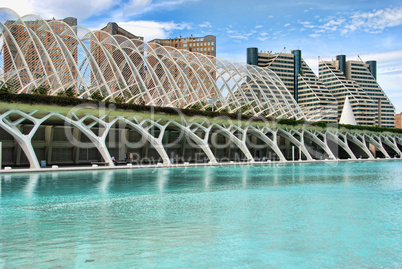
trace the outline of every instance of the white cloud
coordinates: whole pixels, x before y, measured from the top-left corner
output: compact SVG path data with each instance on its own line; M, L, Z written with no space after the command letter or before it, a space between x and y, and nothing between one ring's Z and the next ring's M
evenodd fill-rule
M324 19L318 20L319 24L315 25L308 21L300 21L299 23L303 25L302 31L307 29L305 28L310 28L314 33L323 32L333 32L338 31L342 36L352 32L362 31L375 34L380 33L386 28L402 25L402 6L399 7L391 7L378 10L374 10L369 12L364 12L358 11L349 16L339 17L330 16Z
M158 1L148 0L130 0L128 3L124 4L124 8L123 15L126 16L130 16L143 13L148 12L155 10L170 10L178 7L179 6L188 2L195 2L200 0L162 0Z
M340 18L335 20L333 19L331 20L320 27L321 28L326 31L336 31L340 25L341 26L345 21L345 19L344 18Z
M363 54L359 56L365 61L371 60L375 60L378 62L388 62L392 61L401 60L402 58L402 50L392 50L394 51L390 51L373 53Z
M379 32L384 29L388 27L392 27L402 25L402 6L397 7L391 7L378 10L374 10L370 12L357 12L352 15L349 27L345 27L350 31L363 30L369 32Z
M288 23L283 26L285 27L289 27L290 25L290 23Z
M56 1L52 0L4 0L1 5L12 9L21 16L29 14L35 14L40 16L45 19L49 19L54 17L57 19L74 16L79 20L83 20L95 14L99 14L110 9L115 5L119 3L118 1L110 0L88 0L84 1L80 0L60 0Z
M317 26L313 25L312 24L312 23L308 21L300 21L299 23L303 25L304 28L314 28Z
M319 34L316 33L308 35L313 38L318 37L321 35Z
M201 24L199 24L199 27L204 28L212 28L212 24L209 22L204 22Z
M170 10L176 8L185 3L198 1L200 0L131 0L123 4L123 0L67 0L3 0L1 6L7 7L17 12L21 16L28 14L33 14L40 15L42 18L47 19L55 17L57 19L71 16L76 17L79 21L84 20L92 16L98 16L107 11L110 18L111 15L116 20L124 20L125 17L139 14L155 10ZM116 7L118 9L111 10Z
M134 34L139 36L143 36L145 41L149 41L155 38L166 39L164 38L169 38L169 33L174 30L191 29L191 26L187 24L177 24L173 22L167 22L145 21L132 21L128 22L117 22L118 25L124 29Z
M242 35L232 35L228 37L235 39L248 40L249 39L248 36Z
M255 26L255 29L258 29L263 27L263 25L259 25Z
M132 15L139 14L145 12L150 8L150 4L152 3L152 0L132 0L125 4L124 3L123 14L126 15Z

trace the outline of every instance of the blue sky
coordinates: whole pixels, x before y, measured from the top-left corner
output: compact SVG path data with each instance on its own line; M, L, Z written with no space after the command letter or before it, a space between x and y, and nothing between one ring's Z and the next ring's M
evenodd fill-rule
M313 70L317 72L318 56L325 60L331 60L338 54L346 54L347 59L355 59L359 56L363 61L377 60L378 81L396 108L397 113L402 112L402 1L390 0L379 1L367 0L327 0L315 1L311 0L289 1L253 0L246 1L230 0L83 0L3 0L1 5L14 9L20 16L31 13L40 15L44 18L62 18L70 16L78 18L78 24L93 29L99 29L111 21L117 22L120 26L139 36L144 36L146 41L156 38L167 38L195 36L213 35L217 36L217 57L225 58L242 62L246 62L246 48L256 47L263 51L281 52L286 46L286 51L298 48L302 50L302 55Z

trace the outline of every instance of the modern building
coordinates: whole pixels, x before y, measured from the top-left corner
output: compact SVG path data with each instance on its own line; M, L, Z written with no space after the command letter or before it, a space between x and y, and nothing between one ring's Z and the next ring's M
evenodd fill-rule
M203 37L194 37L192 36L185 38L180 37L165 39L153 39L148 43L156 43L162 46L168 46L173 47L180 50L187 50L191 52L195 52L200 53L205 55L216 56L216 37L212 35L208 35Z
M345 71L347 79L354 81L367 93L369 97L373 100L377 107L377 111L375 121L375 126L386 127L393 127L394 123L395 112L395 108L384 92L380 86L377 82L377 61L371 61L363 62L359 56L357 60L350 60L346 61L346 66Z
M273 71L282 81L306 115L309 115L310 119L336 123L337 121L337 113L336 111L337 103L334 97L330 94L328 90L321 82L303 59L301 50L292 50L289 54L284 49L281 53L264 52L260 51L260 53L257 48L247 48L247 64L260 66L261 67L266 67Z
M341 116L346 96L348 96L357 124L362 125L372 125L384 127L393 127L394 123L394 107L379 85L376 80L376 61L363 62L360 58L354 61L346 61L346 55L338 55L336 60L328 61L319 60L319 76L318 78L303 59L301 50L292 50L289 54L284 49L281 53L264 52L260 51L256 48L247 48L247 63L251 65L255 65L268 68L277 74L302 109L305 115L316 120L320 120L328 122L338 122Z
M128 87L128 86L125 82L132 76L133 70L130 65L135 65L138 75L144 80L146 80L146 75L144 63L139 55L139 54L144 55L144 49L137 50L133 50L134 47L129 48L133 42L136 47L141 47L144 43L144 38L140 36L137 36L124 29L114 22L110 22L104 27L98 31L93 32L96 38L91 40L91 51L95 58L97 65L92 67L91 81L96 84L96 79L94 74L98 72L94 70L99 66L100 70L103 74L104 79L110 82L112 90L116 89L118 90L113 92L118 92ZM125 50L128 52L126 57L116 49L117 45L127 43ZM122 101L130 97L126 94L120 94L118 95L114 95L114 98L118 98ZM122 64L124 66L118 74L121 78L116 80L114 73ZM102 95L107 95L107 92L104 88ZM130 60L130 63L128 64L127 56ZM130 39L129 43L125 42ZM113 57L113 61L109 60Z
M400 114L396 114L395 117L395 128L397 128L402 129L402 113L398 113Z
M362 59L346 61L346 55L337 55L336 60L328 61L319 60L319 77L322 82L338 101L338 116L340 116L346 96L350 96L349 97L358 125L373 125L383 127L394 127L395 108L392 104L379 85L376 80L376 61L363 62Z
M187 51L204 55L210 56L209 61L215 64L215 59L211 57L216 57L216 37L212 35L208 35L203 37L194 37L191 35L190 37L182 38L184 37L164 39L154 39L149 42L151 47L156 50L159 46L169 50L172 48L179 50ZM172 66L178 66L178 68L173 68L174 76L179 76L180 70L184 70L186 75L186 79L190 81L193 89L198 88L196 76L205 78L209 81L204 85L205 89L198 92L198 98L204 99L203 103L208 103L210 101L205 93L206 90L212 98L217 98L217 92L213 89L212 85L216 78L216 73L213 69L209 70L205 70L201 69L195 70L190 66L186 66L184 62L179 61L177 64L167 62L166 64ZM183 84L180 80L177 86L181 91L187 92L183 87ZM163 76L163 71L158 76Z
M101 29L100 31L105 32L111 35L119 35L124 36L130 39L135 40L144 40L144 38L140 36L137 36L120 27L117 23L113 22L109 22L106 26Z

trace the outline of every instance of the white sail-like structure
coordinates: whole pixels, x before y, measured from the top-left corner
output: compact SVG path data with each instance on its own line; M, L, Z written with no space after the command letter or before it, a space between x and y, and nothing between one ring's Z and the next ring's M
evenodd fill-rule
M118 35L111 35L102 31L93 31L81 26L70 26L62 21L54 20L47 21L36 15L28 15L21 17L10 9L0 8L0 80L16 93L30 93L41 87L48 89L48 94L55 95L68 89L73 89L79 98L91 98L96 91L106 100L148 105L184 108L194 106L204 109L208 107L210 100L214 101L215 110L235 112L240 109L246 114L288 118L305 119L305 115L280 79L271 70L228 60L163 46L155 43L148 43Z
M357 124L353 111L352 107L349 100L348 96L346 96L342 112L341 117L339 122L340 124L344 124L357 125Z

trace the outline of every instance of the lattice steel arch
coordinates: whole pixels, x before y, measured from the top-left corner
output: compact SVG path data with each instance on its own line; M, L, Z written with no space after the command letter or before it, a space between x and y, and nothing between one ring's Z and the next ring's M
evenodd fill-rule
M21 18L10 9L0 8L1 41L2 77L6 82L8 78L18 81L17 93L24 91L29 92L44 83L50 88L49 94L55 95L69 87L75 86L79 98L90 98L95 91L101 92L104 98L112 101L118 97L123 98L122 102L131 102L141 104L184 108L196 104L200 105L202 109L207 109L208 105L205 101L213 98L217 110L228 110L233 113L241 109L247 114L282 117L301 119L305 117L301 109L276 74L269 69L252 66L229 60L187 51L129 39L118 35L111 35L102 31L93 31L82 26L69 26L63 22L55 20L47 21L35 15L27 15ZM60 34L54 32L52 27L61 24L65 30ZM21 27L23 34L14 34L10 28ZM40 24L39 28L29 28L32 19ZM31 54L35 55L36 62L27 63L26 59L30 59ZM5 57L9 60L5 69ZM16 53L10 53L15 49Z

